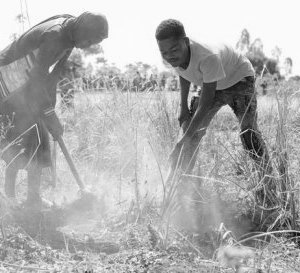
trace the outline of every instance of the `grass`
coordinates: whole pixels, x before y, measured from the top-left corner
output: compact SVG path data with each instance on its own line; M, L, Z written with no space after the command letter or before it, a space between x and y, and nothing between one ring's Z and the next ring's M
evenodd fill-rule
M105 258L97 262L103 266L111 259L111 271L104 271L104 266L101 272L127 272L120 264L125 259L134 269L134 263L128 255L128 251L136 254L138 264L142 258L152 263L167 256L162 255L171 249L186 250L186 253L194 253L189 264L189 258L179 257L176 261L182 261L182 270L173 272L194 272L192 268L207 270L202 272L225 272L228 263L221 266L216 259L216 250L229 244L250 243L254 255L248 264L251 268L263 268L268 272L295 272L299 263L299 252L289 230L299 230L299 148L300 121L298 86L292 83L282 83L272 89L270 95L258 98L259 125L271 155L278 195L276 201L278 208L267 215L255 212L254 189L259 182L251 161L243 151L240 141L238 123L230 109L226 106L216 115L200 145L200 149L190 186L192 193L189 202L198 202L198 212L187 219L180 215L175 192L178 180L174 179L173 184L167 184L165 180L168 166L168 157L180 133L177 118L179 106L179 94L175 92L164 92L122 93L117 91L109 92L77 92L75 98L75 108L63 111L60 104L57 108L65 129L64 138L81 176L83 180L93 192L101 196L104 204L94 217L98 224L98 230L109 230L106 235L111 234L113 230L119 234L116 240L122 242L123 249L117 258ZM76 198L78 189L61 152L57 150L57 173L59 180L56 188L52 189L44 185L43 196L58 203ZM176 225L179 215L189 226L191 218L197 216L197 229L190 232L181 229ZM22 194L26 183L21 175L17 189ZM257 226L267 232L259 235L251 233ZM239 272L236 263L232 272ZM249 220L254 220L256 226L252 227ZM145 258L144 250L152 253ZM175 262L178 270L180 262ZM263 242L267 237L268 243Z

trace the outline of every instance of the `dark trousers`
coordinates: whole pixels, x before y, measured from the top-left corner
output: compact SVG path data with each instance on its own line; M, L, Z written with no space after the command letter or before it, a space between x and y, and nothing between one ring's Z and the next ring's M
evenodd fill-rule
M229 105L233 111L239 122L241 130L240 137L244 148L255 162L257 167L261 170L270 170L269 161L269 155L264 141L257 125L257 103L255 91L255 81L254 77L246 77L231 87L223 90L217 90L215 94L214 102L210 110L206 114L199 128L193 137L191 143L187 144L184 150L184 158L182 162L182 170L187 172L191 171L194 166L197 152L198 152L199 144L205 133L211 121L220 108L226 105ZM190 109L191 116L193 116L198 106L199 101L201 97L201 92L200 95L192 98ZM189 122L186 122L183 131L188 127Z

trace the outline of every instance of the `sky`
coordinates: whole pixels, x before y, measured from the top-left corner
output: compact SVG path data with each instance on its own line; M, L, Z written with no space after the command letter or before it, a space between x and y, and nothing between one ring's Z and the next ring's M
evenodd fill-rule
M293 74L300 74L300 39L297 35L299 31L299 11L297 3L300 0L225 0L126 0L86 0L82 1L70 0L52 0L48 1L36 0L7 0L0 10L0 49L4 48L10 41L11 33L21 33L23 30L21 25L17 23L16 16L22 12L26 15L26 3L31 26L53 15L68 13L76 16L85 11L98 12L106 14L109 24L109 38L102 42L105 58L110 62L122 67L129 63L140 61L163 68L163 66L154 35L156 27L162 20L170 18L178 19L184 24L187 35L192 38L207 44L220 42L235 46L244 27L249 31L251 41L260 37L264 45L264 53L271 58L271 50L277 45L282 51L282 61L286 57L291 57L293 61ZM25 24L25 31L30 25Z

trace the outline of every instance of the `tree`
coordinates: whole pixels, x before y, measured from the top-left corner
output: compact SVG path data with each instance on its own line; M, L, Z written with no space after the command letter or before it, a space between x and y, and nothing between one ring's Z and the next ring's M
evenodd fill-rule
M25 16L22 14L18 14L15 19L19 24L21 27L22 27L20 32L24 32L24 29L25 23L27 20L26 16Z
M281 52L279 48L277 47L273 55L277 58L269 58L264 54L263 47L263 43L261 39L260 38L256 38L252 44L250 45L249 50L246 55L252 64L256 73L256 74L263 75L267 74L265 73L269 73L272 75L277 73L280 77L278 67L279 54Z
M245 55L246 54L248 53L250 45L250 35L247 29L243 29L241 36L239 40L236 45L236 47L237 51Z
M134 77L137 71L144 75L146 75L148 72L152 67L151 65L141 62L137 62L133 64L127 64L125 67L125 74L130 78Z
M17 23L19 27L19 32L17 33L13 33L10 35L10 39L12 42L16 40L16 39L20 37L20 35L24 32L25 26L25 22L28 22L28 18L22 14L18 14L15 18L15 20Z
M96 59L96 63L99 64L103 64L103 65L107 64L107 60L102 56L101 57L97 57Z
M19 35L16 33L12 33L10 36L10 40L13 42L18 39Z
M282 52L282 50L277 46L275 46L274 49L272 49L271 53L273 58L278 62L279 62Z
M137 62L136 64L137 70L141 72L142 74L146 75L148 71L151 67L151 65L141 62Z
M125 71L124 73L128 79L132 79L135 75L138 70L137 71L137 66L134 64L130 63L130 64L125 65Z
M284 62L284 76L287 80L288 79L290 78L292 74L293 62L291 58L289 57L287 57Z
M102 65L102 66L97 69L96 74L96 75L100 76L98 75L105 75L107 76L111 75L113 76L121 74L121 70L115 65L115 63L110 64L106 63Z
M265 57L265 55L263 51L263 44L261 39L260 38L256 38L252 44L250 45L249 50L247 55L253 57L251 58L260 59L264 59Z
M270 75L278 74L279 77L278 62L276 59L269 58L265 58L264 63L265 63L265 67L268 73L272 74Z

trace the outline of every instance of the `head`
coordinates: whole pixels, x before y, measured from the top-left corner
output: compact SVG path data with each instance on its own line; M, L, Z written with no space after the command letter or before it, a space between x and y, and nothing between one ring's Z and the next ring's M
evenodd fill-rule
M189 40L185 32L184 27L182 23L174 19L169 19L161 22L157 28L155 35L158 45L160 51L163 59L167 62L174 67L183 66L189 62Z
M101 14L97 14L88 12L85 12L75 19L73 31L73 36L75 47L80 48L87 48L92 45L97 44L108 37L108 24L107 20L105 16Z

